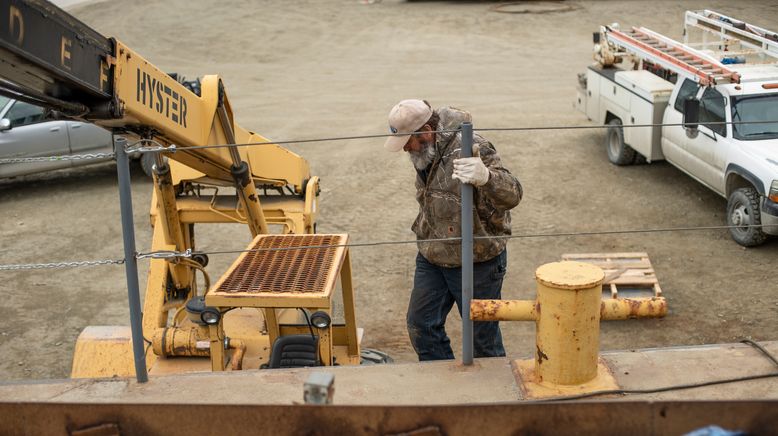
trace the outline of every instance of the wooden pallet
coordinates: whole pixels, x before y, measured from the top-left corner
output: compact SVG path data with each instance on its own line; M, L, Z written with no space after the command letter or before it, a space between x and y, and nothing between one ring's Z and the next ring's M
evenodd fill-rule
M576 261L589 263L598 266L603 269L605 276L603 283L603 298L639 298L662 297L662 291L647 253L638 252L630 253L600 253L562 254L562 261Z

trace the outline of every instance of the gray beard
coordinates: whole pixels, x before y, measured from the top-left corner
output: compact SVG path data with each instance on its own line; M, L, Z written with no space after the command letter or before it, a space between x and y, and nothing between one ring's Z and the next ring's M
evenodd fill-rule
M423 145L424 149L419 152L409 151L408 154L411 161L414 167L418 170L423 170L427 168L434 160L435 156L435 147L433 142L429 142L424 144Z

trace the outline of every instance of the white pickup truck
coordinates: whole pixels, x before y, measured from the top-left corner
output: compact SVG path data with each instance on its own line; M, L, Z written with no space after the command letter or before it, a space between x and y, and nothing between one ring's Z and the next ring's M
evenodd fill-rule
M666 160L701 183L727 199L727 220L733 240L744 246L755 246L764 243L770 235L778 235L778 64L732 65L739 76L738 83L703 86L682 74L673 77L675 84L645 69L625 70L598 64L589 67L585 75L580 75L576 107L591 120L608 126L605 143L608 159L615 165L627 165L643 161ZM694 115L695 108L699 118L698 125L687 124ZM641 124L662 124L654 127L626 127ZM687 110L685 119L684 103L687 99L692 101Z

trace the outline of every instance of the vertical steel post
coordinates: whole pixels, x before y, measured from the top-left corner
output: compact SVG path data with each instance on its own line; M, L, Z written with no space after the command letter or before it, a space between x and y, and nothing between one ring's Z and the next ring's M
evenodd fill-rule
M473 322L470 318L470 306L473 294L473 186L462 182L461 189L461 260L462 286L462 316L463 328L462 339L463 343L462 364L467 365L473 365ZM472 157L473 134L472 123L466 122L461 125L461 141L460 158Z
M148 381L147 369L145 360L144 343L142 328L141 309L139 292L138 273L134 232L134 226L130 179L129 160L125 149L126 145L126 139L117 137L114 143L115 152L117 163L121 218L125 259L125 267L129 306L134 361L137 381L142 384Z

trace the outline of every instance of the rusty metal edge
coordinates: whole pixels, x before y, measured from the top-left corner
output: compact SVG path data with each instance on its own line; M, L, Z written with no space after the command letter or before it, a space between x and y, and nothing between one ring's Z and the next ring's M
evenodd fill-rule
M239 405L147 404L0 403L0 434L21 435L35 434L64 435L105 425L117 425L122 435L239 434L247 432L266 434L335 434L368 435L405 433L426 428L436 428L444 435L475 434L503 435L520 434L554 435L577 434L599 435L622 434L639 435L681 434L710 425L757 434L778 434L778 401L755 400L751 401L690 401L646 402L598 401L562 403L413 406L377 406Z

